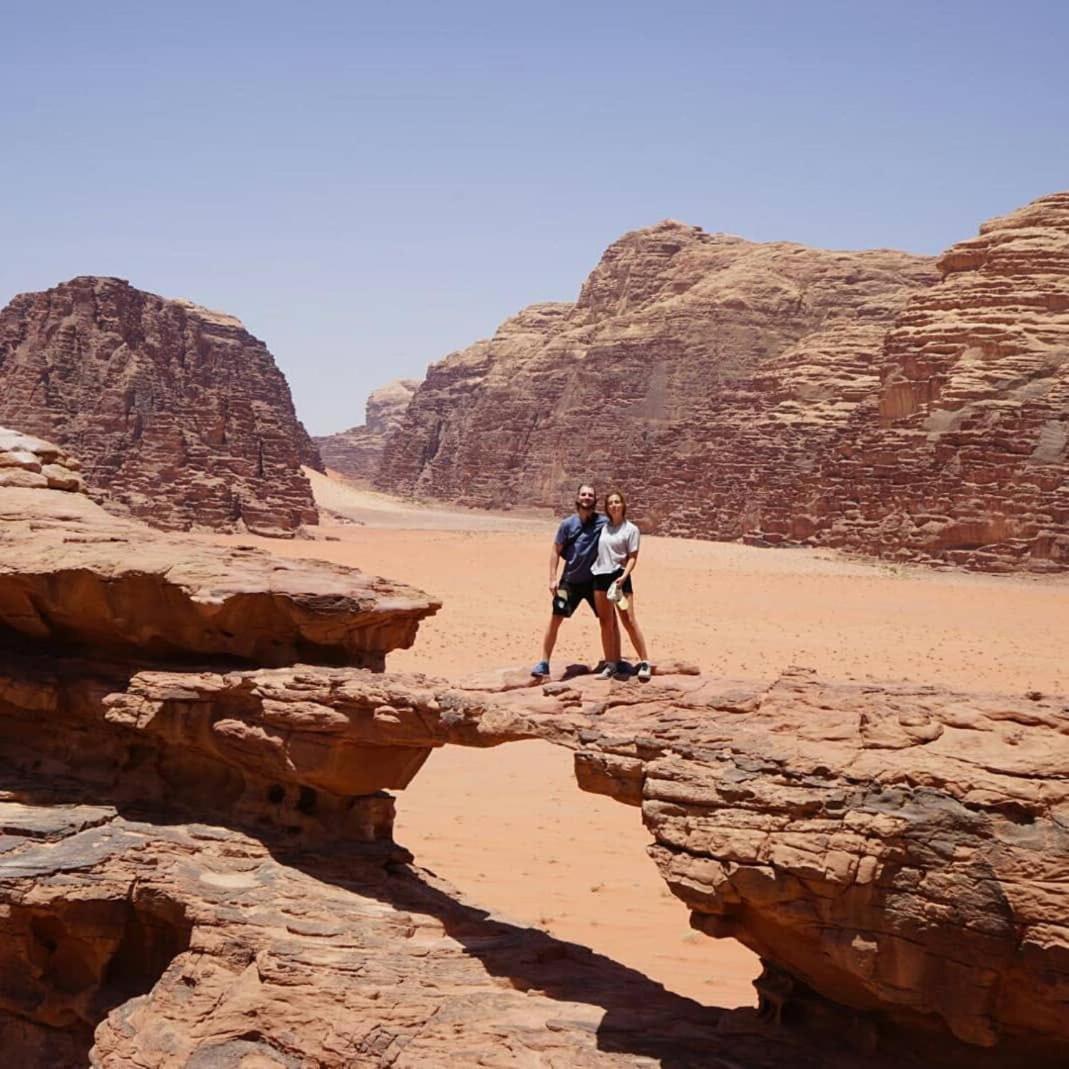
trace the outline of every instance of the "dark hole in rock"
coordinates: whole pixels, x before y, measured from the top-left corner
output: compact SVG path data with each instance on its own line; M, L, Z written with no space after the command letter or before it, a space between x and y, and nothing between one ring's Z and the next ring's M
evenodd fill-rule
M273 784L267 791L267 798L270 803L275 804L279 804L285 799L285 791L284 787L278 784Z
M95 1028L117 1005L150 991L173 959L188 948L193 927L179 907L162 897L146 897L142 900L57 901L31 906L14 905L0 923L0 1048L10 1065L58 1068L87 1066Z
M316 790L306 786L301 786L297 806L299 811L307 815L315 814L317 808L318 798Z

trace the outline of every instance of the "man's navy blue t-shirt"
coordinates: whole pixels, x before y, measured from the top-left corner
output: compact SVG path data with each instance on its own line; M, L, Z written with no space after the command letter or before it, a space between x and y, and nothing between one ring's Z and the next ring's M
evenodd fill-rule
M560 522L555 541L561 548L561 556L565 562L565 568L561 582L578 584L592 582L593 578L591 567L597 558L599 541L602 528L605 524L607 518L602 514L594 513L585 524L578 515L574 513Z

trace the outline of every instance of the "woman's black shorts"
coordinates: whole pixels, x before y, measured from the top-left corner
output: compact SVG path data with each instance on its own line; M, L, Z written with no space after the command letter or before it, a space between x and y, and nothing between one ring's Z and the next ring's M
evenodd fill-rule
M593 575L594 590L607 591L613 582L620 578L623 573L622 568L610 573L598 574ZM623 584L623 592L628 595L633 595L633 589L631 576L629 575Z

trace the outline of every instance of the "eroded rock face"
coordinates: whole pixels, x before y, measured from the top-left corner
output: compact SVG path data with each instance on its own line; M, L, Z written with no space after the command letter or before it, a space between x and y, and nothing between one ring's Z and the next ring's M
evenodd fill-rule
M26 486L25 481L78 484L64 456L42 442L35 453L1 430L0 445L13 442L18 448L0 453L0 638L34 646L45 645L52 656L81 651L140 664L169 660L280 665L303 659L381 668L387 651L412 645L420 620L436 611L441 604L413 588L351 569L322 562L280 560L252 547L226 548L159 535L141 525L112 516L82 494ZM12 455L39 458L20 467L4 463ZM3 485L3 472L25 475L18 486Z
M820 541L877 555L953 563L988 570L1051 570L1069 567L1069 192L1045 197L981 227L979 236L953 246L938 261L942 282L911 297L886 338L880 389L855 414L812 491L813 514L827 514Z
M69 808L58 798L48 810L0 801L0 1040L11 1064L100 1067L189 1065L272 1069L443 1066L447 1065L621 1067L745 1065L754 1069L844 1067L852 1063L844 1054L814 1054L789 1036L771 1036L749 1012L705 1009L582 947L487 916L431 874L406 866L403 851L383 853L339 847L318 856L286 850L283 844L205 825L163 826L124 818L106 806Z
M711 679L684 665L662 665L650 684L581 675L536 686L520 671L457 682L350 667L375 649L374 665L437 605L414 591L310 562L282 565L167 538L107 515L76 491L0 485L4 568L0 582L0 1046L17 1064L347 1066L454 1064L844 1066L1061 1067L1069 1044L1069 832L1069 702L1065 698L964 695L922 686L831 684L796 669L770 685ZM641 808L658 868L702 932L738 938L766 960L759 987L765 1019L824 1021L823 1041L771 1030L750 1015L701 1009L588 952L485 918L424 872L392 840L394 800L436 745L492 746L537 737L574 750L579 785ZM0 437L30 474L52 447ZM302 652L351 664L256 667L257 660L287 661ZM232 596L246 598L236 620L255 640L219 622Z
M354 481L367 483L376 475L387 436L401 424L415 390L419 384L417 380L399 379L387 384L371 393L366 403L365 423L332 435L314 438L314 442L325 465Z
M885 557L998 571L1066 569L1069 562L1069 194L1059 192L984 225L978 237L953 246L937 262L893 252L835 253L784 244L758 245L670 222L627 235L608 249L574 304L535 305L504 324L494 336L432 366L384 451L376 484L382 489L490 507L511 499L557 507L584 478L633 492L635 518L650 532L778 544L821 543Z
M1065 861L1069 848L1065 823L1069 794L1069 699L951 694L933 687L828 684L796 670L767 688L698 678L657 680L645 690L617 686L606 698L593 684L569 685L577 712L600 703L605 711L580 735L576 766L581 786L639 805L656 844L650 850L671 889L691 908L694 926L716 936L734 936L795 980L835 1001L917 1030L944 1025L965 1043L991 1047L1008 1066L1026 1050L1055 1064L1069 1048L1069 894Z
M579 785L639 807L655 840L651 852L669 886L691 909L694 926L712 935L737 937L771 966L760 989L768 1012L793 1014L816 994L855 1013L854 1026L894 1050L896 1032L916 1037L927 1064L1013 1064L1024 1056L1052 1066L1069 1046L1065 1004L1069 987L1069 900L1064 869L1069 846L1062 815L1069 802L1069 701L1058 699L961 695L928 687L827 684L802 671L790 672L770 687L684 675L657 676L647 687L582 677L533 689L511 676L460 685L422 677L304 667L223 674L142 673L104 700L103 730L115 732L129 752L179 753L216 771L199 779L217 781L226 768L260 791L276 782L281 825L309 832L317 806L336 830L362 842L388 842L391 812L380 803L376 820L371 791L405 786L432 747L447 744L490 746L535 736L575 750ZM966 1056L946 1038L947 1032L974 1050ZM351 793L363 796L346 819Z
M0 488L8 487L42 489L84 493L85 487L78 461L53 444L34 437L0 427Z
M79 277L44 292L19 295L0 314L0 422L57 443L80 458L88 488L109 506L166 529L246 527L256 533L291 536L303 524L317 523L317 513L301 462L321 468L315 449L295 415L287 383L266 347L230 316L140 291L116 278Z
M573 304L536 304L502 325L496 335L432 366L387 445L376 484L381 488L486 506L510 500L557 507L582 479L592 478L605 489L617 481L634 491L634 513L646 530L691 536L729 538L761 530L773 541L809 534L791 529L793 488L823 454L857 405L877 390L881 338L909 296L938 278L930 259L891 251L831 252L784 243L757 244L672 222L627 234L608 249Z

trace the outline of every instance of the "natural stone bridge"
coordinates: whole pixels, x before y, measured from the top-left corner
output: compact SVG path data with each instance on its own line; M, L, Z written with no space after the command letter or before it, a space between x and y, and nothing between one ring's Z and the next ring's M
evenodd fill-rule
M178 542L108 517L74 490L1 486L0 592L0 1046L23 1065L347 1066L486 1065L834 1066L1063 1064L1069 1044L1069 801L1069 706L1063 698L957 695L927 687L827 684L795 669L770 684L711 679L669 664L646 687L577 676L535 687L521 672L458 682L376 671L389 649L408 644L436 602L415 590L328 565L277 562L263 554ZM703 1008L594 953L486 916L412 861L392 839L394 798L438 745L492 746L537 737L573 750L579 786L640 807L660 872L703 932L737 937L765 959L761 1014ZM27 470L46 445L29 440L0 470Z

